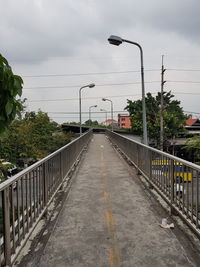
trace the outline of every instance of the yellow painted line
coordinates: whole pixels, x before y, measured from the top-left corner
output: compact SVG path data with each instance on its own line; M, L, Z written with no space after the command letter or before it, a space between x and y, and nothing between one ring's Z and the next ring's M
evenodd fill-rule
M101 160L101 173L103 185L103 190L104 188L103 194L106 207L105 213L105 217L108 230L110 238L111 244L111 248L109 248L109 263L110 267L120 267L121 263L120 252L118 248L117 247L117 240L115 230L116 232L116 225L112 212L111 207L110 196L108 191L109 188L107 182L107 172L104 171L105 169L106 162L104 156L103 151L101 151L100 162Z
M109 199L109 193L105 191L104 192L104 197L105 201L108 201Z
M105 212L105 214L107 225L109 230L113 231L115 228L115 220L114 219L111 211L107 209Z
M120 266L121 261L120 256L119 249L117 248L110 248L109 251L109 259L110 267L113 267Z

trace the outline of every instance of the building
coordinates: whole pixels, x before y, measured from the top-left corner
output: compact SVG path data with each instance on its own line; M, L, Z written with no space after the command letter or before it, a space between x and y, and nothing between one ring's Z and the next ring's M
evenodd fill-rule
M193 135L200 134L200 120L198 118L194 119L193 120L192 115L189 115L189 117L186 121L185 123L185 127L189 132L189 133Z
M115 129L118 125L117 126L117 121L116 120L108 119L104 121L101 123L101 124L105 126L112 126L112 124Z
M131 128L131 117L127 114L118 114L118 127L123 128Z

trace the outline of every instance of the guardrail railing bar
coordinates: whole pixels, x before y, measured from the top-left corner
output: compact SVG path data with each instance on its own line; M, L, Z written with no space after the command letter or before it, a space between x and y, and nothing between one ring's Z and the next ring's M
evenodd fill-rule
M4 230L4 247L5 265L9 266L11 263L11 248L10 231L10 213L9 215L10 207L10 200L9 191L9 187L8 187L2 192L3 196L3 214L4 226L3 224Z
M107 134L111 140L121 151L129 161L131 161L138 171L140 173L144 176L148 183L150 183L155 190L159 193L169 206L172 213L177 213L200 237L200 213L199 192L200 166L174 156L137 142L131 139L107 130ZM132 146L135 150L135 153L131 152ZM146 164L141 160L145 158ZM151 164L155 160L155 165ZM136 153L137 157L132 156ZM149 154L149 157L145 156ZM164 166L159 166L159 164Z
M14 196L13 184L11 187L11 202L12 218L12 233L13 247L14 254L16 250L16 246L15 233L15 209L14 202L14 198L13 194Z
M22 223L23 235L23 239L25 236L25 223L24 208L24 190L23 179L21 179L21 197L22 211Z
M77 159L85 148L86 143L88 143L92 132L90 131L65 146L47 157L6 181L0 184L0 193L2 197L3 223L4 231L2 237L0 240L0 264L10 266L25 243L38 222L46 212L52 200L62 184L64 180L76 164Z
M194 183L193 182L194 178L191 180L191 204L192 218L192 223L194 223ZM187 175L186 174L187 177L187 181L188 179L188 172ZM193 175L191 176L195 177ZM193 172L191 173L193 174Z
M196 176L197 176L196 179L196 191L197 189L196 194L196 226L198 229L200 225L199 224L199 213L200 209L199 194L199 184L200 172L195 172L197 173Z
M37 224L42 217L46 213L49 206L55 195L66 178L76 164L78 158L85 148L90 139L91 131L90 131L65 146L42 160L6 181L0 184L0 194L2 194L2 203L5 211L3 212L4 224L4 234L0 241L5 250L0 251L0 264L5 264L9 266L16 258L20 250L24 245ZM13 187L16 183L16 191L9 192L9 187ZM17 214L15 217L15 203L13 203L14 196L16 199L16 208ZM11 210L12 218L9 215ZM9 201L11 196L11 204Z
M18 233L18 245L20 245L20 214L19 199L19 179L16 183L16 191L17 189L16 193L17 205L17 215L18 229L17 227Z

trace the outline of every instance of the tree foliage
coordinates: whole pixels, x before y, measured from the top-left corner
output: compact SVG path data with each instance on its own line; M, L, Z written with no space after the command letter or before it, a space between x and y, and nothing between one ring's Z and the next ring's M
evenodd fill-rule
M180 106L180 101L176 100L173 100L174 95L171 94L171 92L163 92L164 108L163 112L164 128L164 140L171 138L178 135L179 133L184 131L184 127L183 127L186 117L183 112L182 108ZM160 107L161 93L158 93L154 98L151 93L147 93L147 97L145 99L146 104L147 122L148 136L152 139L158 143L160 139ZM135 134L142 135L143 130L142 111L142 100L133 101L127 100L128 104L125 109L129 112L131 116L131 120L132 130Z
M23 109L23 104L20 99L18 99L22 94L22 89L23 81L21 77L17 75L14 75L10 66L9 65L7 60L0 54L0 135L6 129L11 122L15 119L16 115L20 115L20 114Z
M3 182L1 181L6 180L9 172L9 170L13 169L15 166L15 165L9 162L3 161L5 160L0 159L0 181Z
M97 120L91 121L93 120L88 119L90 120L85 121L85 123L84 124L88 126L98 126L99 125Z
M32 112L26 113L24 119L18 119L14 120L0 140L0 157L5 159L13 163L20 165L20 163L28 164L32 162L36 161L46 156L50 153L56 150L70 141L70 137L63 133L57 123L51 121L47 114L40 111L38 113Z
M193 162L200 164L200 136L195 136L193 137L188 139L184 148L189 154L189 156Z

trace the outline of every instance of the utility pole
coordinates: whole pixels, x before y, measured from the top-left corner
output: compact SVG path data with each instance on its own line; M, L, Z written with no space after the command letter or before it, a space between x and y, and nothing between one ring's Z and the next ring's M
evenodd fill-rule
M162 60L161 77L161 95L160 112L160 149L163 151L164 134L164 129L163 116L164 106L163 95L164 83L167 81L164 81L164 73L166 69L164 69L164 62L163 64L164 59L164 55L162 55Z

